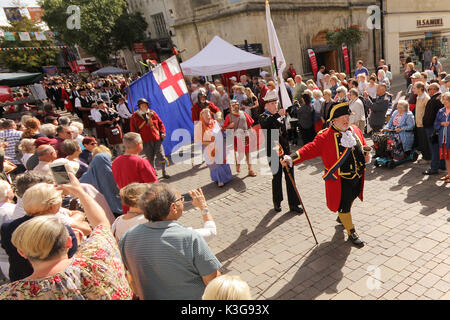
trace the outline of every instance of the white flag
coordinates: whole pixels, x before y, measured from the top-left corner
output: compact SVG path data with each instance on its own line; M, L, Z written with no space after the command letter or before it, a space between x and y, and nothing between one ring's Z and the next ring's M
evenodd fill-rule
M188 91L181 69L177 60L176 56L172 56L172 57L163 62L155 67L152 71L155 79L157 83L161 89L168 103L171 103L175 101L180 97L189 92Z
M271 16L269 2L270 1L266 0L266 18L270 48L272 59L272 74L274 75L274 79L278 90L278 86L280 88L282 103L283 108L285 109L292 105L292 103L289 97L285 84L283 76L283 72L286 67L286 63L273 23ZM277 64L278 74L276 74L275 64L274 66L275 59Z

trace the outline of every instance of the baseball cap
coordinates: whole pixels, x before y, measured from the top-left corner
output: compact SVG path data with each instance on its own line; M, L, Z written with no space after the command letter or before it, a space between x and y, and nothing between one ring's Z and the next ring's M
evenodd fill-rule
M237 78L233 76L234 77L228 78L233 81L237 81Z

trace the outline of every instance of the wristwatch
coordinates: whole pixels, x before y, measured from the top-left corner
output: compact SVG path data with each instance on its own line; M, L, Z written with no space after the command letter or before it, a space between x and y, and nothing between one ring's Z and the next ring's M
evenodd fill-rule
M201 210L201 212L203 215L208 214L209 214L209 209L207 208L205 208Z

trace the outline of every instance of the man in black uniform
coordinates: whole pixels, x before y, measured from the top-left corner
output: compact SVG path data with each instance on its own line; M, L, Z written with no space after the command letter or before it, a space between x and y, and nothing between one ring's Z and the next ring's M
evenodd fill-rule
M286 114L286 110L282 109L278 110L278 97L276 92L269 92L264 99L266 111L259 116L259 123L264 131L266 142L266 149L267 155L273 176L272 183L272 192L274 208L276 212L281 212L281 203L283 199L282 186L282 176L284 171L290 211L300 214L303 214L303 209L299 207L300 203L299 199L296 194L295 189L289 177L285 168L283 169L280 163L279 147L281 147L284 154L289 155L290 153L289 145L286 128L283 120ZM291 172L293 179L294 177L294 171L292 167Z

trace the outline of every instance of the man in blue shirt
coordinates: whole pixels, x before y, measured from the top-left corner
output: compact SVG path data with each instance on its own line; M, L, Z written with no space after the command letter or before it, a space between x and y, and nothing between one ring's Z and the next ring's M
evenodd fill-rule
M365 73L367 77L368 75L369 77L369 72L367 68L363 66L363 62L362 60L358 60L357 65L357 69L356 69L354 78L356 79L359 74Z

